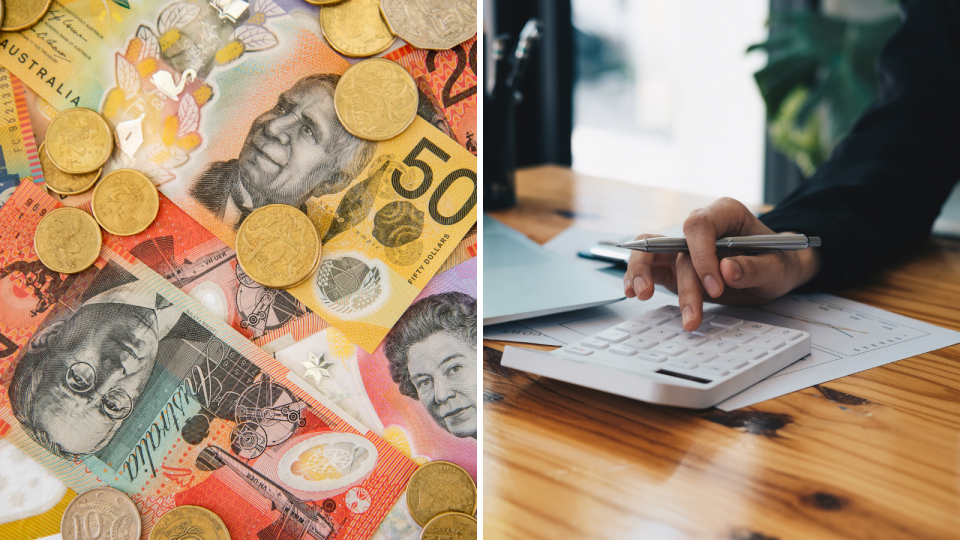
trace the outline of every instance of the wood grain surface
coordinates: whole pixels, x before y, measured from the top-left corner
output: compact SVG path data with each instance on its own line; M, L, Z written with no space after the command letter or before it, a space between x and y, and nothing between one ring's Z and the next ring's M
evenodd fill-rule
M486 539L725 539L732 540L805 539L960 539L960 346L955 346L858 373L733 412L688 410L651 405L501 367L503 342L484 341L483 523ZM612 232L650 232L679 223L693 209L710 202L702 198L579 176L563 168L543 167L518 173L519 207L491 215L542 243L571 225ZM941 326L960 330L960 243L936 238L856 289L838 292L841 296Z

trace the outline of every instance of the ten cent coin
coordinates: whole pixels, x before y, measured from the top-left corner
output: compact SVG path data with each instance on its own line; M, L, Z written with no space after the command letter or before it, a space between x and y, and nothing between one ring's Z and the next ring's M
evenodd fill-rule
M38 156L44 176L44 181L47 188L56 193L63 195L74 195L82 193L90 189L94 185L102 170L102 168L90 173L76 175L63 172L51 163L45 152L44 145L42 143L38 151Z
M236 248L238 261L248 277L265 286L273 288L289 288L301 283L313 273L320 257L321 247L319 235L314 225L304 213L292 206L280 204L270 204L255 210L244 220L237 233Z
M433 540L437 539L450 540L476 540L477 536L477 520L473 516L455 512L449 512L437 516L428 522L424 527L420 536L420 540Z
M185 540L191 538L207 540L230 540L230 535L223 521L213 512L204 508L196 506L180 506L164 514L157 522L150 533L149 540Z
M95 488L75 497L67 507L62 517L60 534L63 540L91 540L103 538L114 540L139 540L141 535L141 519L138 509L127 495L113 488Z
M94 217L106 231L119 236L130 236L143 231L154 221L159 209L159 196L156 187L143 173L128 169L120 169L107 174L99 183L94 190L91 203Z
M35 233L34 247L41 262L49 269L60 273L75 273L80 272L91 266L98 257L102 242L100 229L93 217L78 208L66 207L53 210L40 220Z
M326 6L321 9L320 18L322 33L332 48L345 55L355 57L366 57L378 54L386 50L396 39L380 13L380 0L348 0L334 5Z
M31 27L38 23L44 16L47 12L53 0L3 0L2 23L0 30L5 31L20 31Z
M390 139L402 133L413 121L416 115L419 97L416 84L411 75L395 62L379 58L375 58L362 61L348 68L341 78L335 90L335 108L339 119L346 130L357 137L373 141L382 141Z
M476 511L477 499L476 486L471 477L464 469L452 463L441 461L434 461L424 465L414 472L407 485L407 506L412 517L419 525L423 526L434 517L447 512L457 512L471 515Z
M392 31L412 46L423 49L447 50L477 34L477 0L434 0L430 2L422 2L418 0L382 0L381 9Z
M110 128L105 119L95 111L83 108L72 108L57 114L47 128L45 146L47 154L54 166L69 174L80 174L89 173L101 168L110 156L114 143Z

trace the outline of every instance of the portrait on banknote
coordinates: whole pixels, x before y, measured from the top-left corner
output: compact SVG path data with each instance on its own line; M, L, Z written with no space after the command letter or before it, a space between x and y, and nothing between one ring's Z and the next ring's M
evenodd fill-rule
M419 402L439 426L455 436L477 438L477 413L476 392L477 352L476 347L477 327L476 298L460 292L447 292L426 297L413 304L398 321L385 340L384 349L390 364L391 376L402 394Z
M335 74L318 74L304 77L280 95L274 107L257 117L251 125L237 159L211 163L190 188L191 195L226 224L237 227L250 212L268 204L286 204L301 208L309 197L320 197L342 191L366 168L376 149L376 144L355 137L347 132L337 118L333 98L339 76Z

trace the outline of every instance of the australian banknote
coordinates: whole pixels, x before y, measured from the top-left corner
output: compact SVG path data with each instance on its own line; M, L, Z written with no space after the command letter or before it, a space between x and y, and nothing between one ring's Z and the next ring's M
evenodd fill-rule
M442 130L449 129L451 135L470 152L477 154L477 79L478 75L477 58L477 37L473 38L446 51L438 51L418 49L410 45L406 45L383 56L400 64L413 76L422 92L429 97L429 101L432 106L442 111L447 124L436 126Z
M368 538L399 497L416 464L346 413L202 306L109 240L94 266L80 274L64 275L47 271L36 257L32 242L38 221L58 204L33 183L23 183L0 212L0 426L6 438L77 492L107 484L129 494L140 509L146 535L160 515L176 506L192 504L211 509L226 522L232 538ZM72 237L63 237L62 250L74 249Z
M339 76L350 64L324 44L317 26L316 7L298 0L254 0L234 20L222 17L235 3L148 0L124 6L88 3L54 4L49 15L33 31L0 36L0 63L25 76L27 83L56 108L85 105L100 110L125 141L139 142L117 151L104 170L131 168L145 172L171 200L231 247L237 226L253 210L271 202L300 206L316 223L325 245L317 274L290 293L369 352L375 347L476 220L476 158L435 126L446 122L442 109L421 106L420 116L403 134L387 142L369 143L349 136L336 119L332 97ZM38 34L57 30L59 52ZM74 30L88 38L82 43L70 37L72 47L62 46ZM371 122L386 108L370 102Z
M22 181L40 182L44 179L37 155L37 145L32 131L24 93L24 85L16 76L0 67L0 122L3 128L0 134L0 207L9 198Z

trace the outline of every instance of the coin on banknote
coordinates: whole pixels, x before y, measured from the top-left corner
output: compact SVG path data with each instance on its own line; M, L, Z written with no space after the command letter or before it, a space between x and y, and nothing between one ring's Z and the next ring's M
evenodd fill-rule
M101 231L96 221L87 213L76 208L66 207L53 210L42 218L37 227L34 239L34 247L41 262L50 270L63 273L75 273L83 271L94 263L99 254L102 243Z
M309 3L316 5L322 5L320 6L336 4L346 0L305 0Z
M323 35L332 48L345 55L353 57L366 57L378 54L386 50L395 41L395 36L382 17L380 10L380 0L347 0L340 3L322 7L320 14L320 22Z
M457 512L471 515L476 511L477 499L476 486L471 477L463 468L445 461L433 461L422 466L411 476L407 486L407 506L412 517L419 525L423 526L434 517L447 512Z
M2 31L18 31L30 28L39 22L47 12L53 0L3 0L2 21Z
M412 46L423 49L447 50L469 39L477 33L477 0L433 0L429 2L423 2L419 0L382 0L381 9L392 31Z
M236 245L237 258L244 272L253 280L267 287L282 289L292 287L305 281L315 270L319 260L321 249L319 234L310 219L300 210L292 206L281 204L270 204L255 210L244 220L237 232Z
M437 539L452 540L476 540L477 536L477 520L473 516L457 512L449 512L438 515L425 524L420 536L420 540L433 540Z
M63 540L87 540L101 538L109 538L113 540L139 540L141 535L141 518L138 509L127 495L113 488L103 487L89 490L75 497L69 504L63 514L60 533Z
M104 118L93 110L82 108L74 108L63 111L56 115L47 128L45 146L47 155L54 166L69 174L83 174L99 170L108 159L113 149L114 140L109 126Z
M151 225L156 217L159 209L159 197L157 189L145 175L137 171L129 169L120 169L105 175L94 190L91 203L94 217L106 231L119 236L130 236L141 232Z
M44 144L41 145L38 151L38 156L43 173L46 186L49 190L62 195L74 195L82 193L92 188L101 173L102 169L98 169L92 172L83 174L73 174L65 173L51 163L45 152Z
M149 540L184 540L191 539L214 540L230 540L230 536L225 524L214 512L201 507L188 505L177 507L161 516L151 531Z
M337 116L346 130L357 137L373 141L382 141L390 139L402 133L413 121L416 115L419 100L416 84L411 75L395 62L379 58L374 58L358 62L345 71L337 85L334 99Z

